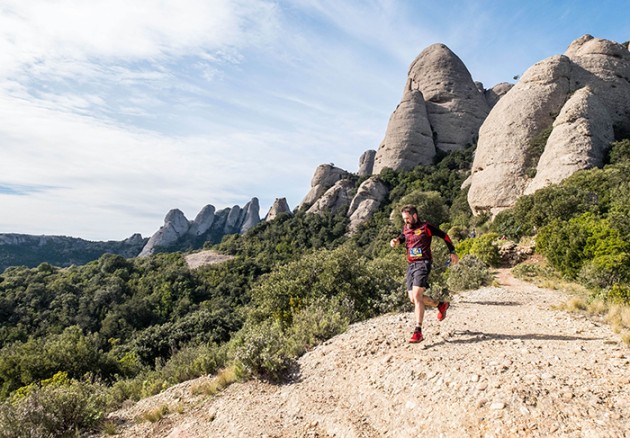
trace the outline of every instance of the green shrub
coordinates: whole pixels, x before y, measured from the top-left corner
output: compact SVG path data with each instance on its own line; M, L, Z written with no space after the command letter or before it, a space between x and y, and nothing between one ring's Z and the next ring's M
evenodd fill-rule
M474 289L490 284L492 280L492 276L488 270L487 265L477 257L473 255L467 255L461 258L459 263L450 267L446 281L448 288L454 291L460 291Z
M613 142L609 151L608 158L610 164L614 164L626 162L630 162L630 139L624 139L619 141Z
M553 266L565 275L571 278L576 278L586 262L590 260L594 268L607 272L610 277L610 283L630 281L630 270L628 261L630 260L630 244L617 229L611 227L609 221L605 219L599 219L589 212L566 222L554 221L540 230L537 239L537 251L545 255Z
M607 298L612 301L622 303L627 305L630 304L630 285L626 284L613 284L608 294Z
M26 395L14 397L12 401L0 405L0 437L4 438L15 437L73 437L78 435L78 431L87 431L95 428L103 418L106 400L104 387L99 384L83 382L68 379L64 373L60 373L48 382L44 382L41 386L34 386L26 391Z
M486 264L495 267L499 266L500 262L500 256L498 248L494 243L499 236L495 233L487 233L478 237L467 239L459 243L456 247L457 252L460 257L462 257L468 254L474 255Z
M418 211L418 216L421 221L426 221L436 226L448 221L449 217L449 211L445 199L437 192L427 192L416 190L406 195L399 201L394 204L391 214L390 219L398 230L402 230L404 225L400 211L404 205L412 204L416 206Z
M285 333L279 321L266 320L255 324L247 325L235 337L232 341L233 354L234 358L248 374L273 381L281 381L295 362L296 357L295 353L296 347L291 344L291 340Z

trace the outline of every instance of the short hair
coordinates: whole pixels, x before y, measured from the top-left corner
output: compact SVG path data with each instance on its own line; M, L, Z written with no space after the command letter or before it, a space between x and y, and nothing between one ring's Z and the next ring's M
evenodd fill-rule
M409 204L410 205L406 205L401 209L401 213L407 213L411 215L418 214L418 213L417 209L415 205Z

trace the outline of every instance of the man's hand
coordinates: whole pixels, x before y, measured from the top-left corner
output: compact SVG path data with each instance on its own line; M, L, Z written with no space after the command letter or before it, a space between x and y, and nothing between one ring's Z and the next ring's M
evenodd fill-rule
M450 260L452 265L457 264L459 262L459 258L457 254L455 253L451 253L450 256Z
M398 238L393 238L392 240L391 238L390 245L393 249L394 248L400 244L398 243L400 243Z

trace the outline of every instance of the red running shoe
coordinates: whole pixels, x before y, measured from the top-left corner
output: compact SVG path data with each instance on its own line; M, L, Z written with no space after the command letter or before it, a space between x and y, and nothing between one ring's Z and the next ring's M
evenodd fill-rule
M440 322L446 318L446 314L447 310L450 306L450 302L440 302L437 307L438 311L437 318Z
M411 343L418 343L423 341L423 336L421 330L418 330L416 329L411 337L408 342Z

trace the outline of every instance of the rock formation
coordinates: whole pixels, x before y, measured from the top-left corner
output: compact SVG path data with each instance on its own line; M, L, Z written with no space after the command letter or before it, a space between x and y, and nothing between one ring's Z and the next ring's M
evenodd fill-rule
M346 178L350 178L352 174L340 168L336 167L331 164L323 164L317 167L311 181L311 188L303 200L299 208L301 209L308 208L321 197L329 189L340 180Z
M373 173L378 175L386 166L396 170L408 170L420 164L431 164L436 152L436 148L446 152L462 149L474 143L477 137L479 128L487 115L490 108L482 91L478 87L463 63L449 48L442 44L435 44L423 50L410 66L408 78L401 102L391 116L384 139L381 143L376 154Z
M613 127L609 113L597 96L593 94L592 90L587 86L575 92L563 107L560 114L553 123L553 129L547 141L545 149L538 162L536 174L523 193L530 194L550 184L559 183L577 170L603 166L607 146L614 140Z
M483 90L484 96L488 105L491 110L496 104L514 85L506 82L502 82L487 90Z
M168 212L165 218L163 226L155 233L151 237L139 255L141 257L153 254L156 247L167 247L175 244L180 239L186 235L190 227L190 224L181 210L177 209L173 209Z
M269 211L265 217L264 221L270 221L274 219L279 215L285 213L291 213L289 206L285 198L276 198L274 202Z
M215 207L212 205L206 205L198 214L192 224L190 230L189 228L189 233L193 234L196 236L200 236L204 234L209 230L212 225L214 221L215 215Z
M362 177L363 176L367 176L371 175L373 171L374 163L376 152L375 150L367 150L360 156L359 163L358 176Z
M489 212L493 215L513 205L519 197L551 183L556 183L578 170L599 165L612 138L611 127L615 135L622 136L630 132L630 53L623 45L585 35L572 43L564 54L550 57L530 67L519 81L493 108L481 128L471 176L468 200L474 213ZM545 146L542 155L533 146L542 142Z
M327 211L334 215L338 213L345 213L347 210L352 200L352 194L355 184L355 179L343 179L338 181L319 198L316 201L307 211L307 213L321 213Z
M257 198L254 198L241 209L237 204L232 208L215 211L215 207L211 205L205 206L196 217L194 221L188 221L183 212L177 209L173 209L166 215L164 224L148 241L138 256L141 257L153 254L159 250L195 249L202 246L205 241L218 242L225 234L243 233L260 221L259 212L259 203Z
M462 149L475 142L480 127L488 113L489 109L484 97L475 84L468 70L459 57L454 54L445 44L433 44L421 52L411 65L409 72L409 77L412 83L412 88L421 91L426 102L428 117L435 136L435 147L446 152Z
M420 164L431 164L436 153L433 138L433 134L429 121L425 102L421 92L412 88L412 81L408 80L406 89L400 103L390 118L384 139L379 146L374 159L373 173L378 174L385 168L390 168L396 170L410 170Z
M352 200L349 208L347 214L350 220L347 230L351 233L357 232L359 226L369 219L378 209L386 198L389 192L386 186L375 175L362 183L359 187L357 193Z
M251 201L246 204L242 211L242 215L239 221L240 225L239 230L240 233L244 233L254 226L260 222L260 217L259 213L260 209L258 199L254 197Z

